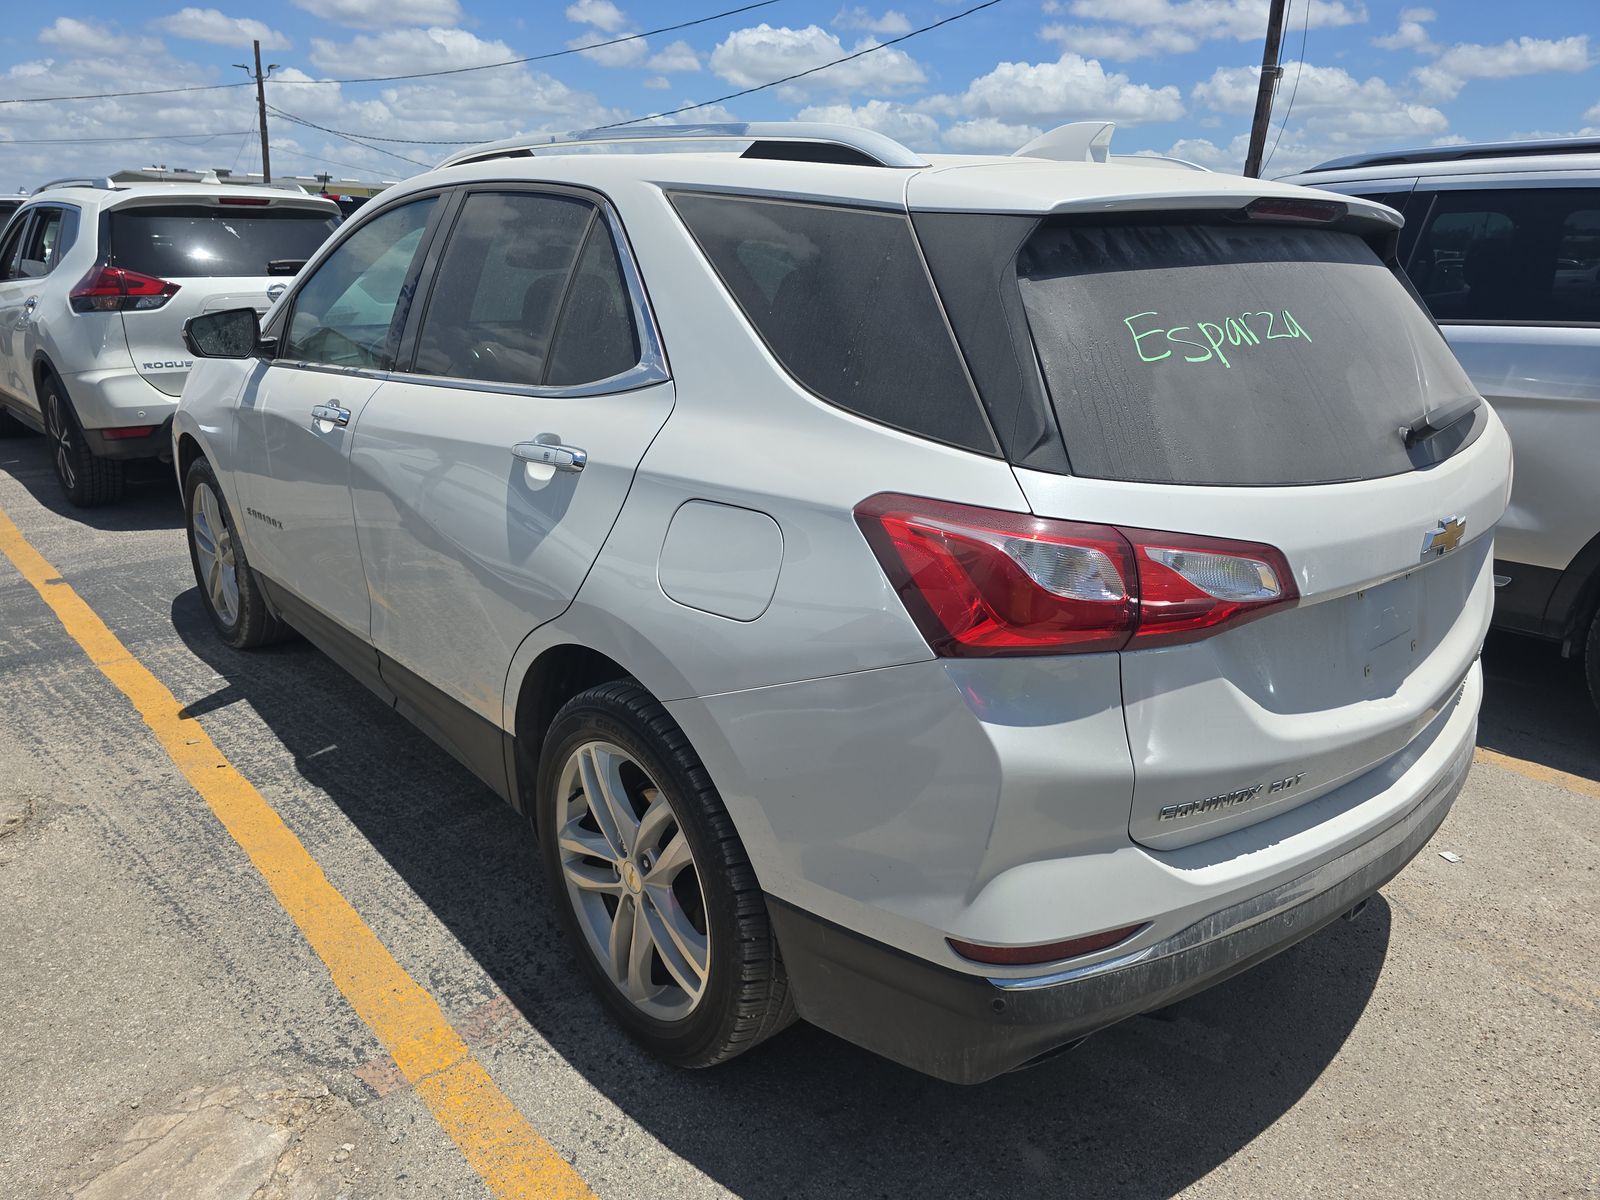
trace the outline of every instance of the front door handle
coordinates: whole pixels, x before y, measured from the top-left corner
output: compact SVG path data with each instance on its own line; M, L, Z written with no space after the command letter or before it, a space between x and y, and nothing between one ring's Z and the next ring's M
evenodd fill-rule
M558 471L573 473L581 472L587 464L587 454L585 450L556 443L553 439L549 441L544 440L552 435L541 435L539 440L518 443L512 446L512 453L517 459L529 463L549 466Z
M313 421L324 422L341 427L348 426L351 415L350 411L342 407L336 401L315 405L311 411Z

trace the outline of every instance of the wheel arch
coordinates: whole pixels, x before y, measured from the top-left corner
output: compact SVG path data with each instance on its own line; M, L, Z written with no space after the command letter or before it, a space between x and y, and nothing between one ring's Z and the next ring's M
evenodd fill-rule
M1564 657L1580 652L1590 623L1600 608L1600 533L1596 533L1578 552L1563 571L1547 605L1545 615L1546 627L1552 629L1561 642Z
M514 755L515 803L522 812L531 815L544 739L559 710L574 696L601 683L636 678L612 656L574 641L560 641L543 648L522 673L514 689L508 688L508 700L514 705L509 726L514 735Z

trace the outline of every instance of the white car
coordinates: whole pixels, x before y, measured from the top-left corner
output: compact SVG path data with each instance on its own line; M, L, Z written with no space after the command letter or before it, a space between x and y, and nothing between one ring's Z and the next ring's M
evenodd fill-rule
M1509 491L1510 445L1393 265L1398 218L1379 204L1108 155L1101 132L1062 129L1011 158L930 158L856 128L778 124L653 129L476 148L386 192L345 225L260 325L253 308L190 320L193 371L172 429L197 578L218 633L241 648L299 629L531 818L577 958L622 1028L670 1062L699 1067L726 1060L799 1017L949 1081L979 1082L1239 971L1359 907L1415 855L1445 817L1472 760L1491 596L1492 535Z
M1600 476L1595 452L1600 443L1600 138L1451 146L1363 155L1328 162L1298 176L1294 181L1382 202L1405 214L1399 258L1472 381L1506 423L1518 456L1517 484L1497 539L1495 625L1559 642L1565 655L1583 658L1591 693L1600 706Z
M37 189L0 233L0 437L37 429L51 438L54 469L69 501L83 507L119 499L127 460L166 456L171 446L169 423L192 361L181 345L182 325L189 316L248 305L263 311L332 231L340 218L335 203L294 190L209 183L116 184L108 180L61 180Z

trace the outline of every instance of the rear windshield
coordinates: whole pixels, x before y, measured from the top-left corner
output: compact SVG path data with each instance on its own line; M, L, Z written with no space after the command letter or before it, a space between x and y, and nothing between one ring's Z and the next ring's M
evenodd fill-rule
M200 206L138 207L114 210L110 217L111 260L119 267L162 278L227 277L255 277L294 274L312 255L333 230L338 220L324 211L283 207L266 208Z
M1423 309L1365 241L1351 233L1303 227L1226 224L1102 224L1062 219L1043 223L1018 255L1018 277L1027 319L1075 475L1134 481L1201 484L1278 485L1375 478L1411 470L1416 465L1396 430L1430 410L1473 394L1470 383Z

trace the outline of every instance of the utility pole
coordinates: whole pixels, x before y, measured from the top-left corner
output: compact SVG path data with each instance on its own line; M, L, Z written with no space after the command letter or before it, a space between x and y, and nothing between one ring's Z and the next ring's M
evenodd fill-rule
M1279 58L1285 16L1286 0L1271 0L1268 26L1247 157L1244 168L1244 176L1254 178L1259 177L1267 132L1270 125L1275 90L1282 73Z
M264 74L262 69L260 43L258 39L253 42L254 56L254 71L248 64L233 64L248 73L252 74L256 84L258 107L263 183L271 184L271 177L266 106L265 102L264 83L271 71L278 68L280 64L268 64Z

